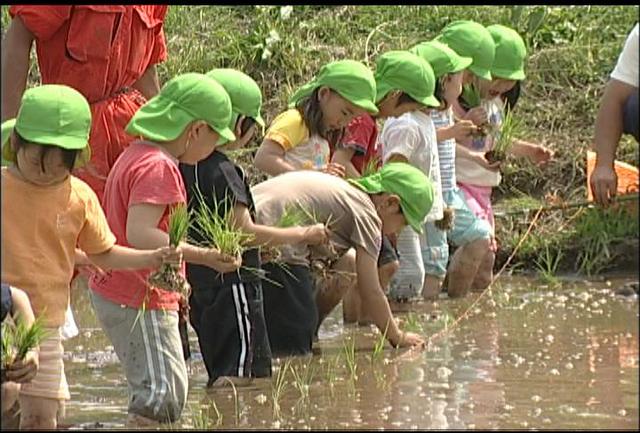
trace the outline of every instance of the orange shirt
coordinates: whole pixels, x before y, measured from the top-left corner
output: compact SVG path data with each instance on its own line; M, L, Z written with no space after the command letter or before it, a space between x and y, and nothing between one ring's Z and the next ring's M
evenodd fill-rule
M88 254L102 253L112 248L116 241L95 194L84 182L72 176L62 183L48 187L40 187L20 179L6 167L2 167L1 176L2 205L1 262L2 282L20 288L28 294L36 317L44 313L46 326L57 327L64 323L66 310L69 302L70 284L74 267L76 245Z
M101 200L107 175L115 160L132 139L124 130L128 122L137 109L147 101L137 90L122 91L133 85L150 66L166 60L167 56L163 25L168 5L66 5L54 6L12 5L9 10L12 17L18 16L35 37L38 64L43 84L64 84L74 88L86 97L92 107L92 127L90 142L92 153L90 166L74 173L89 184Z

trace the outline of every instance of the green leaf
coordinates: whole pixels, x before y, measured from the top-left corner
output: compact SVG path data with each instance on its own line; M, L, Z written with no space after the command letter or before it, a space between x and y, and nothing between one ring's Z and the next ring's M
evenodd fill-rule
M542 9L538 9L530 14L528 18L527 32L530 37L534 37L533 36L542 24L546 16L547 12L545 7L540 8Z

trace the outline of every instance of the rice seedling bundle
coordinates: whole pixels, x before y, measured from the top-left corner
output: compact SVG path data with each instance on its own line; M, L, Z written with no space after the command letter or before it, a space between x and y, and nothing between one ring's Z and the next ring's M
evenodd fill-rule
M15 325L8 322L3 322L1 330L2 336L1 352L2 382L4 382L7 367L18 361L23 360L28 352L38 346L42 340L48 336L49 332L45 329L43 316L38 317L31 326L27 326L20 316L15 318Z
M503 106L503 113L506 113L503 118L503 122L499 128L495 133L495 140L493 148L485 155L488 162L502 161L506 158L506 154L513 144L514 140L522 133L522 124L521 120L513 115L513 110L506 110Z

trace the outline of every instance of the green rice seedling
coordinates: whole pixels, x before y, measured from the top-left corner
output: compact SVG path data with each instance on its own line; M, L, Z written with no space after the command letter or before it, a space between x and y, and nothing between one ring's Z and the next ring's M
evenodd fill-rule
M403 328L407 331L412 332L416 332L418 333L423 332L423 327L420 321L419 315L411 310L406 316Z
M520 119L514 116L513 110L507 110L503 107L503 113L505 113L502 123L498 131L496 131L495 137L496 137L493 148L484 155L489 162L503 161L506 157L508 151L517 137L522 135L522 123Z
M309 212L304 210L299 204L289 203L285 206L284 210L275 226L281 228L286 228L298 226L303 226L309 223L308 218Z
M19 315L15 317L14 323L4 322L1 329L2 333L2 352L1 356L2 370L2 382L5 378L5 370L11 365L16 362L24 360L28 352L38 346L49 334L44 325L44 316L39 316L31 326L27 326L24 320Z
M480 106L482 102L482 98L480 92L472 82L471 84L463 86L462 97L463 100L466 104L469 109Z
M346 363L350 376L351 381L357 380L357 364L355 352L355 341L353 337L349 337L343 344L343 352L345 357Z
M309 388L313 381L315 375L316 367L310 362L308 362L303 365L305 366L298 365L298 367L290 366L290 369L294 380L293 384L300 394L301 398L305 399L309 399Z
M372 362L380 360L382 356L387 339L386 336L388 328L388 323L383 334L378 332L378 337L376 340L371 358Z
M186 281L183 276L179 274L180 265L172 264L163 264L161 268L149 276L148 281L152 286L175 292L179 291L186 295L187 286ZM178 204L171 209L168 220L168 229L171 247L178 247L180 243L186 239L188 230L190 226L191 215L185 204Z
M194 230L204 239L199 245L209 248L214 247L224 254L234 257L241 255L247 249L247 244L256 237L252 234L246 233L241 230L235 228L231 220L231 206L228 200L224 200L220 202L214 200L213 207L209 206L200 191L196 191L196 198L198 205L194 213Z
M555 287L560 283L555 275L563 255L562 250L557 250L553 251L548 245L545 245L545 251L536 259L534 261L537 268L539 276L544 283L549 285Z
M337 369L340 362L340 357L341 359L340 353L338 353L326 362L326 378L329 384L330 390L331 395L333 395L334 389L334 385L336 381L337 377Z
M214 400L211 406L205 405L197 409L191 408L192 416L192 420L194 429L199 430L209 430L222 425L223 421L223 416L220 412ZM214 412L214 419L211 415L211 410L215 411ZM211 422L213 418L214 422Z
M223 377L225 381L229 383L231 385L233 393L234 399L235 422L235 426L239 425L240 415L240 410L238 396L237 390L235 384L231 380L226 377Z
M287 373L291 367L291 360L287 359L284 364L281 365L276 376L275 381L272 381L271 390L272 399L273 405L273 418L277 420L281 419L281 410L280 401L282 397L284 391L287 384L288 383L286 379Z

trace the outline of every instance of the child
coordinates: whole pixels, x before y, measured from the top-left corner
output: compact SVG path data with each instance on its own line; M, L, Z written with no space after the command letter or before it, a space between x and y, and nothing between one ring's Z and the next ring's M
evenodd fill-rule
M454 123L451 103L457 100L462 90L462 79L464 72L473 62L472 58L460 56L445 44L434 40L419 44L410 50L423 58L432 65L436 81L435 95L442 103L439 109L432 110L430 115L436 129L438 154L439 158L442 190L445 206L453 211L453 227L447 231L439 229L432 221L425 224L425 233L421 240L421 249L425 272L425 278L422 293L424 299L433 299L439 294L447 269L449 258L448 240L459 247L452 260L449 269L449 296L456 296L467 292L473 278L460 279L460 274L464 277L467 267L475 265L477 268L480 255L487 248L491 230L487 222L476 217L467 207L463 194L456 186L455 165L456 140L463 140L476 129L471 121L465 120Z
M379 110L377 118L401 117L406 113L439 104L433 97L434 83L430 66L420 58L406 51L390 51L380 56L377 61L375 76L377 90L376 103ZM375 118L366 114L355 118L347 128L345 137L333 154L332 161L344 165L348 177L360 177L365 166L373 163L382 158L382 145L379 139ZM398 258L389 239L384 237L381 251L379 257L378 269L381 287L385 290L399 266ZM359 320L362 324L367 322L359 310L360 302L356 289L349 291L343 301L344 322ZM437 212L436 205L431 210ZM406 266L406 261L400 261Z
M163 248L141 251L115 245L116 239L109 227L96 196L89 186L69 174L73 168L85 161L91 118L89 105L80 93L69 87L60 85L45 85L27 90L24 94L17 119L8 121L13 127L13 132L3 145L3 158L12 164L2 169L2 282L23 289L30 298L35 316L43 315L50 336L44 340L40 346L38 373L32 381L23 385L20 394L21 419L19 428L34 428L53 429L57 424L57 413L63 414L64 402L70 398L64 373L63 354L60 331L69 302L70 282L73 272L76 244L91 262L103 269L122 268L134 269L159 267L164 260L174 260L178 257L174 249Z
M394 320L387 300L381 289L376 269L382 235L395 233L408 224L416 231L420 231L424 218L430 209L433 198L431 184L421 171L405 163L388 163L376 174L349 181L324 173L296 171L274 177L253 187L252 192L255 200L258 222L274 226L288 205L297 205L316 216L317 221L329 225L335 253L330 256L326 251L318 252L304 244L288 245L281 248L281 263L268 262L263 267L268 279L263 282L265 318L272 350L275 356L303 355L311 352L313 336L322 321L340 301L351 285L356 284L363 303L363 312L369 316L394 347L423 346L425 341L416 334L401 331ZM332 280L328 285L314 287L310 265L310 254L319 255L334 262L329 272L347 273L348 278ZM347 251L355 248L355 260Z
M491 204L491 196L492 188L500 183L499 163L488 164L483 154L491 150L498 136L503 119L504 102L501 95L512 90L518 82L522 81L525 77L523 68L526 57L526 48L524 42L517 32L505 26L496 25L486 28L495 43L495 58L491 68L492 80L487 87L486 83L480 86L481 94L485 98L484 106L489 115L478 123L477 119L472 119L477 126L485 124L491 125L495 133L472 140L462 140L458 157L456 161L456 174L458 185L464 193L469 208L479 217L490 223L492 231L492 241L490 248L486 250L472 287L475 290L482 290L490 284L493 277L493 266L497 249L494 230L495 226ZM552 152L544 146L515 139L512 146L508 150L508 154L527 157L534 163L543 164L551 158ZM453 108L461 115L468 114L462 105L454 103Z
M330 148L335 145L343 134L343 130L353 118L366 112L376 114L378 110L375 104L376 84L372 71L362 63L351 60L341 60L325 64L313 80L296 91L290 100L290 109L280 114L272 123L255 156L255 164L257 168L273 176L293 170L318 170L344 177L344 167L330 163Z
M430 180L434 189L434 198L432 207L426 217L426 221L437 221L443 219L443 210L438 157L436 143L435 129L429 115L424 111L429 107L437 107L441 104L433 95L435 87L435 78L431 66L425 61L421 59L425 66L425 78L429 92L429 100L426 106L419 107L398 117L386 120L380 139L383 143L383 163L392 162L406 162L421 170ZM420 248L420 241L418 233L407 227L398 234L397 247L400 258L400 265L398 271L391 282L389 293L390 298L397 301L405 301L419 295L423 285L424 277L424 268Z
M107 218L120 245L130 245L140 248L153 248L169 244L168 215L172 206L186 202L186 192L178 166L179 162L194 164L208 156L214 149L219 140L232 140L236 138L228 126L231 116L231 104L228 94L216 81L202 74L188 73L173 78L133 116L127 128L128 133L142 138L127 147L113 167L105 187L104 203ZM128 426L155 425L159 422L177 422L185 406L188 387L187 373L178 325L181 294L151 286L147 281L150 271L146 269L136 272L108 272L102 275L94 274L89 283L93 307L124 368L129 390ZM180 246L185 261L211 267L221 272L232 272L240 266L240 258L227 257L215 249L204 249L183 242Z
M3 375L1 402L2 429L17 429L19 425L19 408L18 401L20 384L30 382L35 376L38 369L38 352L35 348L27 352L24 359L16 361L10 365L6 366L6 382ZM18 316L27 327L31 327L35 320L34 314L27 294L20 289L1 283L1 308L0 314L2 323L8 316L15 320Z
M193 291L190 297L190 321L197 333L202 355L209 377L208 386L222 386L227 383L246 384L254 377L271 377L271 353L263 313L261 277L256 273L261 266L258 246L272 246L284 243L320 243L327 239L325 226L278 228L255 224L255 208L247 180L240 166L235 165L223 152L228 148L240 148L249 141L256 131L253 123L242 135L243 123L254 119L259 125L263 125L260 113L262 94L254 80L242 72L231 69L216 69L206 74L221 84L230 96L233 114L229 127L234 129L237 140L218 148L208 157L194 165L180 164L180 170L184 180L190 209L197 209L199 205L198 199L199 193L210 208L214 209L213 203L228 205L218 207L221 217L231 219L235 227L256 236L242 256L243 267L240 271L221 274L204 266L187 264L187 275ZM196 241L202 240L196 229L192 229L189 234Z

